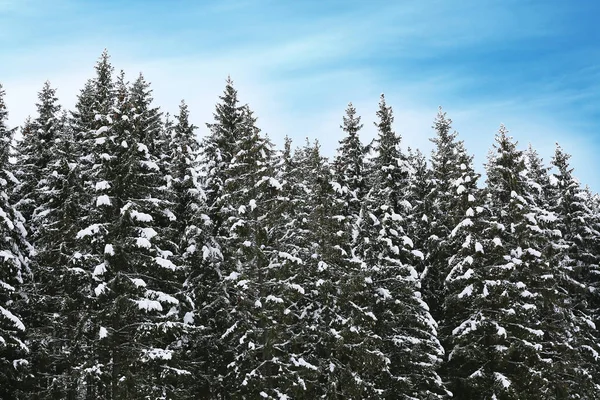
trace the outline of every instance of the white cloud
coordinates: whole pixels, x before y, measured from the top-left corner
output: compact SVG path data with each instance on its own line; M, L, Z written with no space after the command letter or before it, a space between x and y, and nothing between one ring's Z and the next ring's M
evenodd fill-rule
M506 15L508 8L496 4L492 7L470 2L451 13L441 4L429 13L429 7L419 1L386 7L357 10L289 23L300 34L286 40L279 37L277 29L286 24L280 21L259 28L266 32L272 31L272 41L247 41L242 38L222 46L203 47L176 57L167 56L177 52L176 42L183 40L182 32L168 32L161 38L159 33L151 37L111 37L94 27L89 35L60 46L38 46L12 53L10 65L0 65L12 125L21 124L27 115L35 112L36 93L48 78L57 89L62 105L71 108L86 79L94 76L93 65L105 45L109 48L116 70L124 69L131 81L141 71L152 84L156 104L174 114L182 97L189 104L192 119L201 134L206 132L205 123L211 121L215 103L222 92L227 75L231 73L242 102L248 102L257 115L260 128L280 146L285 135L291 136L297 145L303 145L305 137L319 140L326 155L332 156L342 133L339 129L347 102L353 101L364 123L363 138L366 142L375 136L374 120L380 93L385 92L388 104L394 106L396 131L402 134L405 146L418 147L428 156L431 147L432 125L439 103L444 107L470 152L476 153L476 163L480 170L500 122L504 122L524 149L530 141L549 162L556 140L571 154L578 177L598 190L600 183L592 172L594 146L567 121L551 116L544 107L564 101L560 95L518 99L497 98L494 102L480 101L465 88L480 84L481 76L467 74L455 65L439 65L431 75L413 73L417 65L402 62L430 56L432 51L456 49L510 37L546 35L548 18L538 18L523 26L515 26L519 18L509 20L489 16ZM393 54L394 74L376 67L381 58ZM247 1L228 3L224 14L246 7ZM479 17L466 24L463 10ZM0 10L13 3L0 1ZM302 28L301 23L309 24L309 28Z

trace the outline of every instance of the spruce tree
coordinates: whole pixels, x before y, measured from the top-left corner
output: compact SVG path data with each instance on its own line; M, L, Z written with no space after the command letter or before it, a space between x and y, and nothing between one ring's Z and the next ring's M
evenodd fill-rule
M352 225L356 223L361 206L361 202L366 190L365 162L364 162L367 149L361 142L359 136L359 132L363 126L360 121L361 117L356 115L356 109L350 102L346 110L346 114L343 118L343 124L339 127L344 131L345 135L339 143L336 157L333 163L335 184L336 189L342 209L341 215L345 217L348 225L347 230L352 231Z
M211 368L210 359L215 349L213 339L217 335L211 322L215 298L211 297L213 288L219 284L219 277L214 267L214 260L220 260L220 249L212 237L212 229L210 220L207 214L206 199L199 181L199 145L195 133L196 127L190 123L188 106L182 101L179 107L179 114L175 116L176 123L167 129L171 132L167 157L170 162L169 168L174 220L170 231L174 242L179 250L178 262L185 270L186 279L183 290L190 299L192 307L184 316L184 322L187 326L187 332L183 338L185 353L184 357L192 374L186 384L189 388L187 396L208 396L215 370Z
M405 164L398 147L400 139L392 129L393 116L391 107L387 106L383 95L379 104L378 121L379 134L374 144L375 155L372 165L372 187L363 204L356 244L356 255L364 266L354 274L363 282L355 282L363 287L360 291L355 287L357 293L362 293L363 311L371 320L369 325L363 325L359 334L364 342L374 346L366 353L371 355L370 360L362 360L363 365L368 364L377 389L370 395L382 398L422 398L430 399L443 398L448 394L437 372L442 360L443 350L437 338L437 324L430 315L428 306L421 297L419 276L414 263L423 257L421 252L413 248L413 241L407 234L411 208L406 206L407 199L397 196L403 192L393 175L408 174L409 166Z
M95 120L100 126L86 140L84 148L94 150L82 157L92 162L92 167L85 177L89 186L96 190L91 204L85 205L88 215L86 221L87 227L76 233L77 247L94 280L87 334L92 343L85 368L88 374L88 397L122 398L127 397L169 398L178 395L177 376L190 373L179 366L180 353L176 339L184 325L182 319L188 305L182 297L180 267L171 262L176 250L165 235L160 219L166 213L160 191L162 180L156 161L145 144L144 120L135 118L135 109L129 89L122 73L114 85L111 77L112 69L105 53L97 65Z
M138 130L143 128L143 132L139 132L143 144L147 146L151 154L160 160L162 159L164 147L162 141L163 124L161 119L162 115L159 108L152 105L153 100L149 82L145 80L144 76L140 73L138 77L131 86L131 101L134 108L134 118L139 121Z
M467 230L468 234L460 252L451 259L452 270L447 279L450 290L446 301L447 329L451 334L447 369L452 390L464 394L466 398L536 399L541 396L553 398L569 398L574 395L570 382L578 374L574 354L570 346L574 320L569 309L565 307L566 277L556 258L552 256L554 248L550 214L536 205L529 190L524 156L509 136L505 128L501 127L487 165L488 182L486 206L492 212L487 215L484 206L471 212L453 231Z
M27 331L20 314L24 311L24 307L33 306L26 303L27 296L23 291L23 287L30 278L29 260L33 249L26 239L27 233L24 226L24 220L22 216L10 202L7 187L10 177L8 161L14 129L8 129L7 124L8 113L4 100L5 92L0 84L0 162L0 211L3 217L0 226L2 260L0 266L0 397L9 399L21 396L26 389L25 380L28 368L30 355L28 347L25 343Z
M549 197L550 209L557 220L553 227L561 234L554 256L561 258L560 266L565 274L565 287L569 295L565 300L564 307L570 310L573 334L570 338L569 344L576 353L566 369L568 376L562 378L571 381L571 392L592 397L598 397L600 371L597 366L600 352L598 346L597 315L596 308L598 303L596 290L599 271L600 258L597 254L595 244L598 239L597 220L589 201L590 195L580 185L573 175L573 169L569 163L570 155L566 154L558 144L552 161L555 171L551 176L552 184L549 189Z
M36 196L41 204L34 210L32 220L34 225L39 227L35 235L36 253L32 261L34 284L30 293L31 303L36 305L30 310L32 329L30 339L33 356L34 383L33 394L39 398L57 398L76 399L79 388L85 341L82 335L87 312L88 294L91 288L91 273L82 268L81 258L76 252L75 238L79 228L79 220L84 217L81 207L85 200L73 131L68 123L67 117L64 113L60 121L60 129L50 148L53 158L42 171L43 179L38 186Z
M294 174L302 190L297 202L305 211L305 217L301 220L303 228L300 232L304 249L303 266L306 283L303 287L308 296L302 305L299 323L304 323L306 328L303 332L305 337L304 342L308 344L304 358L307 363L304 367L302 376L307 385L306 397L333 398L340 396L355 397L365 393L361 380L354 380L355 372L350 359L351 346L346 346L342 332L345 319L342 312L344 292L342 280L347 272L344 259L348 258L347 245L344 241L347 236L346 223L340 216L342 207L338 199L331 167L326 158L322 156L318 142L312 145L307 142L305 146L295 152L294 159L298 167Z
M203 183L207 198L207 203L210 208L211 218L214 222L213 231L216 235L224 219L220 214L223 208L222 201L222 195L226 178L225 173L227 167L237 152L235 146L241 135L241 129L243 117L243 106L239 104L237 93L233 86L233 81L228 77L223 95L219 97L221 103L217 104L213 123L207 124L210 132L203 142L202 147L203 172L204 178Z
M208 216L212 224L211 234L219 244L225 253L225 246L220 238L229 236L223 225L226 223L228 210L225 189L227 177L226 171L237 152L236 148L242 134L243 107L239 102L232 80L228 77L223 95L219 97L220 101L216 106L213 123L207 124L209 132L201 144L200 156L201 166L201 185L205 192ZM215 261L214 266L218 279L215 285L197 287L199 297L213 299L206 311L210 314L203 323L207 325L209 332L214 332L207 337L207 347L212 355L207 361L210 374L206 380L210 386L206 389L212 396L221 397L226 395L223 381L228 372L227 366L231 361L231 353L222 336L232 325L228 310L236 296L230 294L228 290L234 290L236 282L226 278L230 276L235 277L230 270L236 267L228 262L225 254L220 254Z
M238 316L232 326L237 326L227 339L234 353L230 376L241 388L241 392L253 397L261 391L268 388L272 390L277 388L276 381L279 367L278 358L280 354L276 340L271 340L278 332L277 320L273 316L284 312L281 306L282 300L276 287L270 287L268 269L270 265L271 235L268 216L279 184L274 178L272 159L272 145L259 135L259 131L255 124L255 120L248 108L244 107L240 139L237 143L237 151L226 171L225 194L227 201L227 211L229 215L223 227L227 227L228 237L221 237L220 241L225 252L225 260L237 267L231 271L238 278L235 293L238 302L234 307L234 315ZM232 386L232 393L238 391Z
M17 158L18 172L15 176L22 182L15 190L15 194L19 199L17 206L29 223L35 208L40 204L36 196L37 192L36 188L39 182L43 180L43 172L47 165L53 158L51 151L52 145L60 129L60 112L61 108L56 97L56 90L50 86L50 82L46 81L42 89L38 94L39 101L36 105L38 116L26 124L27 128L24 132L23 138L17 149ZM37 228L30 223L30 228L34 233Z
M215 386L217 393L238 396L258 397L262 390L265 396L275 395L275 390L281 390L277 381L277 371L288 361L278 348L277 339L281 325L277 322L283 313L282 300L277 287L273 287L272 277L277 271L269 267L274 254L271 213L275 206L280 183L276 180L272 144L260 134L260 129L256 127L256 119L247 105L240 105L232 81L228 78L224 94L214 113L215 122L208 125L210 133L203 143L202 151L204 178L210 219L214 222L213 231L222 251L222 261L217 260L215 265L220 276L219 285L212 290L214 301L211 305L213 327L219 334L214 342L219 356L213 363L218 381L222 380L221 387Z
M444 300L444 281L449 272L448 261L460 247L460 243L449 237L452 229L462 221L471 205L467 198L476 196L477 188L475 183L477 176L472 172L471 161L472 157L467 155L463 143L457 139L458 133L452 130L452 121L440 107L433 126L437 136L431 139L435 146L431 156L431 188L426 195L423 201L428 209L424 223L428 226L425 242L427 270L423 277L424 291L424 298L431 308L432 314L436 320L441 321L443 316L441 308Z
M311 176L309 157L312 146L308 144L292 153L291 140L286 137L284 149L275 156L275 179L281 185L269 217L272 225L272 236L276 238L271 254L269 280L267 284L269 290L279 292L285 306L272 317L281 325L277 336L282 352L282 364L277 385L278 392L296 398L317 396L318 390L317 384L319 363L315 347L315 318L314 285L311 253L309 222L312 201L307 195L311 187L309 180ZM277 392L271 391L271 396L277 399Z
M413 242L413 248L423 253L423 257L415 260L415 267L426 284L431 277L428 256L428 244L431 239L430 234L430 221L433 213L430 195L432 188L431 172L429 168L425 157L418 149L414 151L409 147L407 150L406 158L408 175L407 187L404 188L405 196L402 209L405 213L407 218L404 224L406 227L406 232ZM427 294L427 289L423 291Z

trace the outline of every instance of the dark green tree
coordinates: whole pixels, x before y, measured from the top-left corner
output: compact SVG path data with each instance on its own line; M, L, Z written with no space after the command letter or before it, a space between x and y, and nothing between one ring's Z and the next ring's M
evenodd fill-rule
M30 279L29 259L33 250L26 238L27 234L22 216L10 202L7 187L10 178L9 165L2 163L0 167L0 213L3 217L0 226L0 251L2 255L0 266L0 397L8 399L19 398L27 389L25 382L27 375L30 355L29 350L25 342L27 329L20 315L26 304L26 296L22 290L23 285L28 283ZM4 100L5 92L0 84L0 162L8 162L14 129L9 129L7 125L8 112Z

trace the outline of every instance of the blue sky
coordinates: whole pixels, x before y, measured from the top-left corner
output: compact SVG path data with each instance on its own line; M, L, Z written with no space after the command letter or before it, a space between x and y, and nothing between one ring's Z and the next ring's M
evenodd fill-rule
M205 1L147 1L0 0L0 80L6 88L11 125L18 125L33 111L37 92L47 78L57 87L62 104L70 108L85 80L93 76L93 64L106 46L117 69L124 69L132 80L140 71L152 82L157 103L166 111L175 111L181 97L190 104L193 120L203 135L227 75L231 74L243 102L249 102L259 118L259 126L279 145L287 133L300 145L306 136L320 139L325 153L332 156L342 134L339 127L347 103L352 100L365 123L363 138L367 141L376 133L372 125L380 93L384 92L396 115L395 129L404 137L404 144L430 152L431 126L439 105L443 106L481 169L500 123L504 123L524 149L530 142L549 162L556 141L571 155L577 178L599 192L600 114L600 29L595 27L600 5L597 1L530 0L302 1L267 0Z

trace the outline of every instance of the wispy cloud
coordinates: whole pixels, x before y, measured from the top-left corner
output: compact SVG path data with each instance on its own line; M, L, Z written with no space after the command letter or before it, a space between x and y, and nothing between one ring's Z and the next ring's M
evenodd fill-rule
M396 114L396 129L403 134L406 145L430 150L431 125L439 104L443 105L481 166L499 123L504 122L524 147L531 141L548 161L556 141L572 154L578 177L600 190L600 178L596 177L600 107L598 35L593 17L600 7L591 1L574 4L558 1L416 1L396 2L322 1L287 2L269 1L157 2L90 2L29 0L25 2L0 2L0 73L7 90L12 124L19 124L34 108L36 93L47 78L54 83L65 106L70 107L85 80L93 75L92 65L104 47L109 49L116 67L125 69L132 79L141 70L153 84L157 103L173 113L182 97L190 104L195 122L205 134L204 123L211 120L213 109L228 73L235 79L242 101L249 102L259 118L260 127L279 143L288 134L300 145L305 137L318 138L331 156L341 136L339 125L346 105L351 100L363 117L365 141L375 136L373 122L380 92L385 93Z

